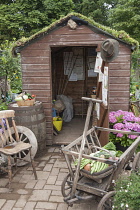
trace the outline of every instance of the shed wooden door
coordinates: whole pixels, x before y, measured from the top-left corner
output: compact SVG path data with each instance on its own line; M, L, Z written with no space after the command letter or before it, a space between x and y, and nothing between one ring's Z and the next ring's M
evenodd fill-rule
M97 124L99 127L103 127L108 128L109 126L109 102L108 104L109 95L108 97L109 92L107 92L107 104L102 103L100 106L99 120L98 118L97 123ZM107 142L108 144L109 137L109 133L103 131L99 131L98 134L98 136L102 146L104 146ZM103 82L101 82L100 83L99 78L98 76L97 85L97 92L96 97L101 99L102 101L103 99L102 93L103 89ZM108 64L103 61L102 64L101 71L104 75L104 68L108 68ZM109 73L108 75L108 81L109 79Z

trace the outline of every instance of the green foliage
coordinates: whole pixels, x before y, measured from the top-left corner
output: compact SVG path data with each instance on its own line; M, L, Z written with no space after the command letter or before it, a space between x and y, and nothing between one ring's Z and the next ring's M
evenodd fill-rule
M76 13L78 8L78 12L79 12L84 15L93 19L97 22L101 24L105 25L109 24L107 22L108 13L111 7L114 7L115 3L116 5L117 0L116 1L108 0L104 1L104 0L83 0L79 3L79 7L77 8L75 8Z
M132 69L135 69L140 68L140 62L138 62L138 60L140 57L140 50L135 51L132 55Z
M133 101L137 100L135 98L135 93L137 88L140 89L140 50L135 51L132 55L132 60L131 75L130 88L130 92L132 95L132 96L131 100Z
M8 108L8 102L3 102L1 99L0 101L0 111L5 110L9 109Z
M29 37L30 35L35 33L40 30L47 25L51 24L54 21L65 15L71 11L72 11L73 5L73 1L71 0L54 0L56 1L50 0L15 0L17 1L12 1L9 3L4 3L0 5L0 18L1 22L0 26L1 36L1 42L4 40L13 40L13 38L19 39L23 36Z
M108 21L111 27L112 27L117 30L123 30L127 32L129 34L134 38L140 41L139 30L140 32L140 16L139 1L137 0L119 0L118 3L114 8L109 11L109 16Z
M74 5L72 0L54 0L56 1L52 0L45 0L44 3L44 7L47 12L47 16L50 21L51 19L51 22L49 23L51 23L57 20L61 17L66 15L71 11L72 11Z
M22 89L21 72L20 62L20 58L19 56L15 58L12 56L11 49L13 45L13 43L6 40L0 47L1 47L0 64L0 75L2 76L6 76L6 77L10 84L11 88L13 91L14 92L20 92Z
M140 173L137 174L133 172L129 177L121 177L117 182L115 187L116 193L114 198L113 209L116 210L125 210L129 209L134 210L139 209L140 203Z
M121 123L125 120L122 118L124 116L122 115L118 116L116 116L117 122L117 123Z

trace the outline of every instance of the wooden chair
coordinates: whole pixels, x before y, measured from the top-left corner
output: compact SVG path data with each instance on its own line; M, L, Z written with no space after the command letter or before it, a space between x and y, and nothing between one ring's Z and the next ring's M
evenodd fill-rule
M34 162L34 158L32 157L31 150L32 146L30 143L26 143L20 139L19 134L14 120L15 112L14 110L3 110L5 111L0 111L0 155L6 157L8 164L7 162L7 167L1 167L1 165L0 164L0 169L5 171L8 172L9 184L9 191L11 191L11 182L14 175L13 171L14 167L13 167L14 165L16 170L17 168L17 159L22 161L20 153L24 152L29 153L30 153L30 161L32 165L34 176L36 180L37 178L37 176Z

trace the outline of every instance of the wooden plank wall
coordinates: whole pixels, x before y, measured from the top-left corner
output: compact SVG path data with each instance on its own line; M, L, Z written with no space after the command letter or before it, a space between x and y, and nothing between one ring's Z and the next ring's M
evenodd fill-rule
M130 88L130 68L131 56L131 52L129 48L121 44L120 43L120 48L118 57L113 61L114 62L109 63L109 110L112 111L116 111L120 109L127 111L129 110L129 106Z
M23 76L23 90L24 90L33 94L36 94L36 99L43 103L44 109L46 115L47 127L47 140L48 144L52 143L53 134L52 123L52 96L51 61L51 47L79 46L96 46L101 44L103 40L109 38L102 34L98 34L94 32L86 26L82 26L78 26L77 30L72 30L66 26L65 26L54 31L48 35L24 48L21 52L22 78ZM129 98L129 87L130 65L130 50L122 44L120 44L120 52L118 58L114 62L110 63L109 67L110 75L109 94L109 98L110 110L115 110L119 109L128 110Z

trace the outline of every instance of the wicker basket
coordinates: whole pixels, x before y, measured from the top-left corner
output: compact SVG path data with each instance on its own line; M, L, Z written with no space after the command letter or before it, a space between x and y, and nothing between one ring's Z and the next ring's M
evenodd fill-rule
M18 106L33 106L35 102L35 99L30 99L32 100L25 100L17 101Z
M102 179L106 177L112 173L114 169L114 167L112 166L110 166L105 169L99 172L94 172L92 175L90 172L83 169L80 170L80 173L84 176L88 178L92 179L97 182L100 183L102 183Z

